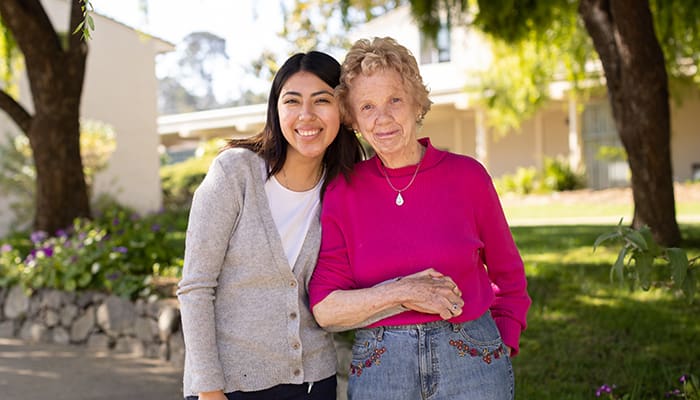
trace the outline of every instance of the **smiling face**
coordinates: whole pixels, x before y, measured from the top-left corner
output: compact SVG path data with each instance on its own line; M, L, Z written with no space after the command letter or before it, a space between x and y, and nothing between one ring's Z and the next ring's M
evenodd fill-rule
M370 75L360 74L351 81L348 103L353 120L353 129L360 131L365 140L369 143L386 166L392 168L396 168L416 163L420 158L417 141L417 119L420 112L412 97L408 93L399 73L393 70L377 70Z
M287 149L287 156L308 158L321 162L325 151L338 134L340 123L340 116L338 106L331 87L315 75L304 71L300 71L291 76L282 87L277 105L282 132L289 145Z

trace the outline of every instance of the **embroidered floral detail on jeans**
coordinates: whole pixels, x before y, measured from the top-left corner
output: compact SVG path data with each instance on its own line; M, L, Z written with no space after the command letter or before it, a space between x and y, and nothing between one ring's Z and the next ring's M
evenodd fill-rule
M383 348L375 349L373 352L367 359L362 362L355 364L351 363L350 368L350 375L356 375L357 377L361 376L363 369L371 367L373 365L377 365L381 364L381 357L386 351L386 347L381 347Z
M450 340L449 344L457 349L459 356L464 357L465 355L469 355L472 357L477 357L481 356L482 360L488 364L490 364L493 359L499 359L505 354L505 350L503 345L501 345L497 348L491 351L485 348L480 352L477 348L471 347L462 340Z

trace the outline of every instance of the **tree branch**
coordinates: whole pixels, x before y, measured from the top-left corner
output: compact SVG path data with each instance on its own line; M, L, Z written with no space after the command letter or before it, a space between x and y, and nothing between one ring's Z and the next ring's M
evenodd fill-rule
M581 0L579 6L579 12L590 35L601 60L609 87L612 82L619 82L620 74L620 58L616 38L616 33L610 11L610 4L609 0Z
M34 58L41 57L41 53L55 53L61 51L61 44L51 22L42 5L40 0L2 0L0 3L0 14L4 22L12 33L18 46L21 50L27 62L28 68ZM40 37L40 41L35 40Z
M28 131L32 121L32 116L27 112L25 108L16 101L4 91L0 91L0 109L4 110L25 134Z

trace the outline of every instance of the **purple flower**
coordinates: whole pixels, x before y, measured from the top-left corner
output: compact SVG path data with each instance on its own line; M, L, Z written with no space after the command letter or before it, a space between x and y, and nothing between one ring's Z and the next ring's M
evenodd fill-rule
M68 237L68 233L64 230L62 229L60 229L56 231L56 236L62 238L66 238Z
M128 251L128 249L126 247L122 246L118 246L111 249L114 251L122 254L126 254Z
M134 214L131 214L130 219L132 222L138 221L140 219L140 215L136 213L132 213Z
M111 281L114 281L119 278L121 274L119 272L115 272L106 276L107 279Z
M48 236L46 232L42 231L36 231L31 233L30 238L33 243L37 243L41 242L47 238Z
M113 225L115 226L119 225L120 221L118 217L115 217L112 222Z
M156 223L151 226L151 230L154 232L159 232L161 230L161 226L158 224Z
M687 377L688 379L687 375L682 375L679 379L679 381L682 383L686 383L687 381Z
M43 251L45 256L48 258L52 257L52 256L54 252L52 247L48 246L46 247L45 247L41 250Z
M4 243L0 248L0 253L3 253L12 251L13 248L12 247L10 244Z
M605 384L601 386L596 390L596 397L600 397L603 393L612 393L613 388L609 386L606 384ZM612 386L615 387L615 385Z

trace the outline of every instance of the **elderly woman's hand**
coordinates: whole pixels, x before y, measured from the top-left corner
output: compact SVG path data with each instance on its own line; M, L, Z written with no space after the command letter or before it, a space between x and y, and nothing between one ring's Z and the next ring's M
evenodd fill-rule
M403 307L416 311L431 314L438 314L445 320L450 319L461 314L464 303L461 297L461 291L452 279L431 268L420 272L404 277L397 283L402 285L405 291L406 301L402 302Z

